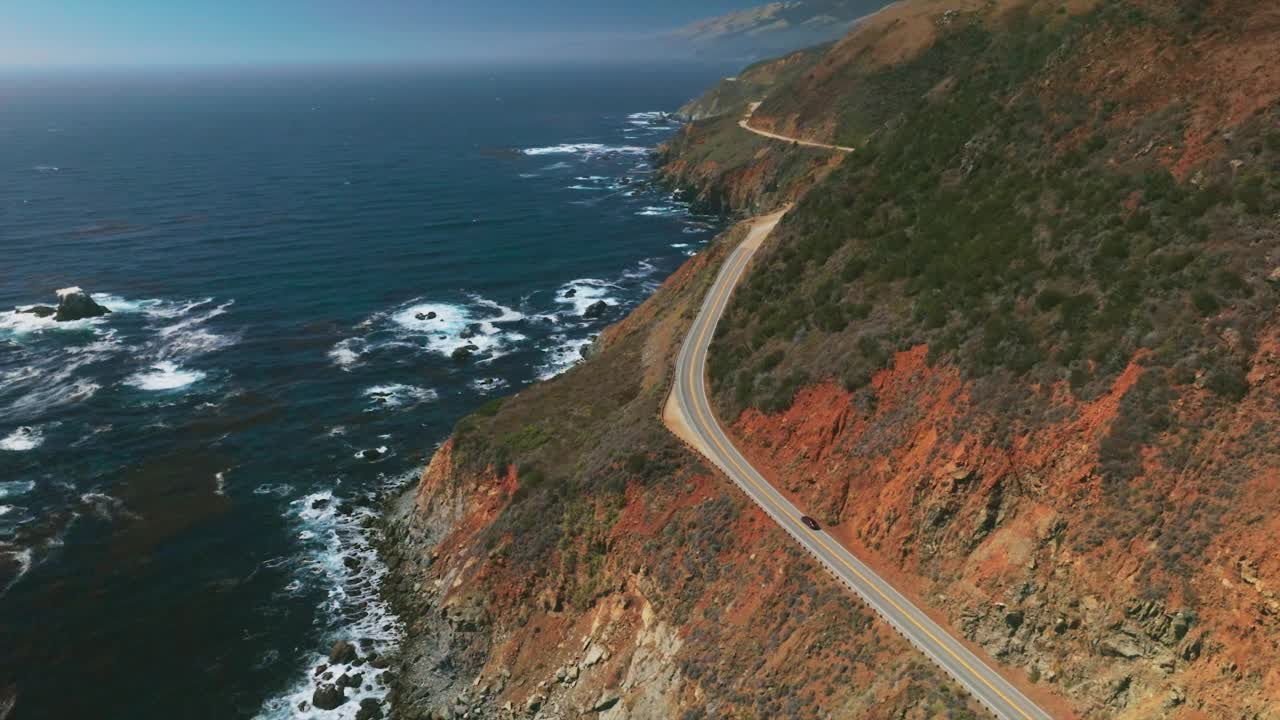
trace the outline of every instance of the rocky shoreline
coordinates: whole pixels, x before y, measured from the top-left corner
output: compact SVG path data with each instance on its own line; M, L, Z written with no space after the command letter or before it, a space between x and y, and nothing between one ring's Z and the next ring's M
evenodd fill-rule
M386 499L383 512L374 527L375 547L389 571L381 589L382 597L396 615L406 619L406 633L390 671L388 700L391 719L424 720L497 717L485 699L502 689L474 686L473 692L461 687L469 669L465 653L457 657L454 652L472 645L458 638L459 633L474 634L486 624L480 615L450 617L435 610L440 596L439 588L426 580L426 571L433 563L432 552L444 533L443 521L436 523L418 517L413 513L418 485L414 483ZM457 695L452 703L446 699L451 695Z

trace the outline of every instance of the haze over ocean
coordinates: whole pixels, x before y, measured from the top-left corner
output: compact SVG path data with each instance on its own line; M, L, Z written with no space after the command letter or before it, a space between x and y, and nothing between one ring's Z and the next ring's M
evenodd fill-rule
M359 530L377 492L412 479L458 417L487 400L568 369L594 334L638 303L718 227L650 185L651 151L675 126L660 117L726 73L725 67L671 67L233 72L3 76L0 116L0 216L5 256L0 275L0 643L0 681L19 685L19 718L122 717L139 718L326 717L296 708L309 695L309 668L336 638L394 644L399 625L376 601L379 566ZM56 289L80 285L114 312L105 318L60 325L10 309L54 302ZM352 701L328 717L356 712Z

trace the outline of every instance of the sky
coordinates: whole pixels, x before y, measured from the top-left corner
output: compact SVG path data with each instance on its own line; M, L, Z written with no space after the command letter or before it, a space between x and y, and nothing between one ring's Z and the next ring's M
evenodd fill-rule
M608 56L610 47L643 48L633 40L706 17L754 5L764 0L0 0L0 67L36 67L297 64L445 63L520 58L555 60L586 56Z

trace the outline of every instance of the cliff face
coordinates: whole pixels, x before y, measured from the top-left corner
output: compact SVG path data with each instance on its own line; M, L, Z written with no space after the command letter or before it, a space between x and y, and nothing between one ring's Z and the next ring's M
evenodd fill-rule
M1067 695L1091 717L1266 717L1279 710L1280 674L1276 670L1280 599L1267 581L1278 569L1271 548L1280 526L1280 458L1277 454L1277 338L1270 332L1253 357L1249 373L1255 385L1233 408L1213 412L1208 390L1187 389L1179 401L1184 420L1202 431L1183 457L1169 457L1158 443L1145 453L1143 478L1122 504L1102 480L1101 460L1128 398L1146 370L1139 360L1124 369L1105 392L1089 402L1076 402L1064 387L1046 395L1056 419L1012 438L1003 432L1010 420L975 403L976 387L951 366L929 366L923 346L899 353L864 389L852 394L833 384L805 387L782 414L745 411L733 428L749 458L802 504L823 515L845 542L947 616L953 626L996 658Z
M886 576L999 662L1060 718L1280 718L1280 561L1270 547L1280 535L1280 327L1275 318L1280 260L1280 78L1263 57L1280 43L1280 9L1263 3L1127 1L1062 3L945 1L896 4L798 72L761 70L759 126L860 146L848 158L762 139L737 128L737 110L691 123L663 153L666 179L726 211L757 212L795 201L734 297L712 347L709 374L721 417L755 465ZM687 717L981 717L965 696L816 568L761 513L675 441L657 421L675 351L721 259L742 236L738 227L691 260L634 314L605 333L588 363L464 419L388 525L393 595L411 626L395 701L400 716Z
M386 523L384 549L393 573L387 591L408 623L409 637L396 672L395 713L404 718L520 716L634 718L766 717L975 717L978 709L871 614L850 599L730 484L708 471L661 426L657 415L668 386L669 368L692 313L721 258L743 236L737 228L677 272L649 301L604 336L591 360L557 380L534 387L467 418L436 454L417 487L401 499Z

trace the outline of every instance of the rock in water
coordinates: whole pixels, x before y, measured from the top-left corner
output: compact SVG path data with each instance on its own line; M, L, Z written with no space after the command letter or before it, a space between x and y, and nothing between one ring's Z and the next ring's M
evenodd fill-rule
M588 318L597 318L601 317L607 312L610 307L605 301L600 300L587 307L583 314L583 317Z
M566 299L575 297L578 291L574 288L571 288L565 292L564 296ZM1277 270L1280 272L1280 269Z
M340 706L347 700L344 691L340 688L331 684L322 684L314 691L312 699L312 705L317 708L324 710L332 710Z
M15 312L22 314L31 314L41 318L46 318L54 315L57 311L57 309L49 306L34 306L26 309L20 309Z
M356 720L380 720L385 716L378 700L371 698L365 698L360 703L360 708L356 715Z
M111 311L95 302L88 294L78 287L61 289L57 293L60 299L54 320L58 322L66 322L103 316Z
M338 641L332 647L329 656L329 660L331 664L348 664L355 660L357 656L357 652L355 647L352 643L345 641Z
M452 359L455 361L462 362L468 360L475 352L479 350L479 347L473 344L468 344L454 350L451 354Z

